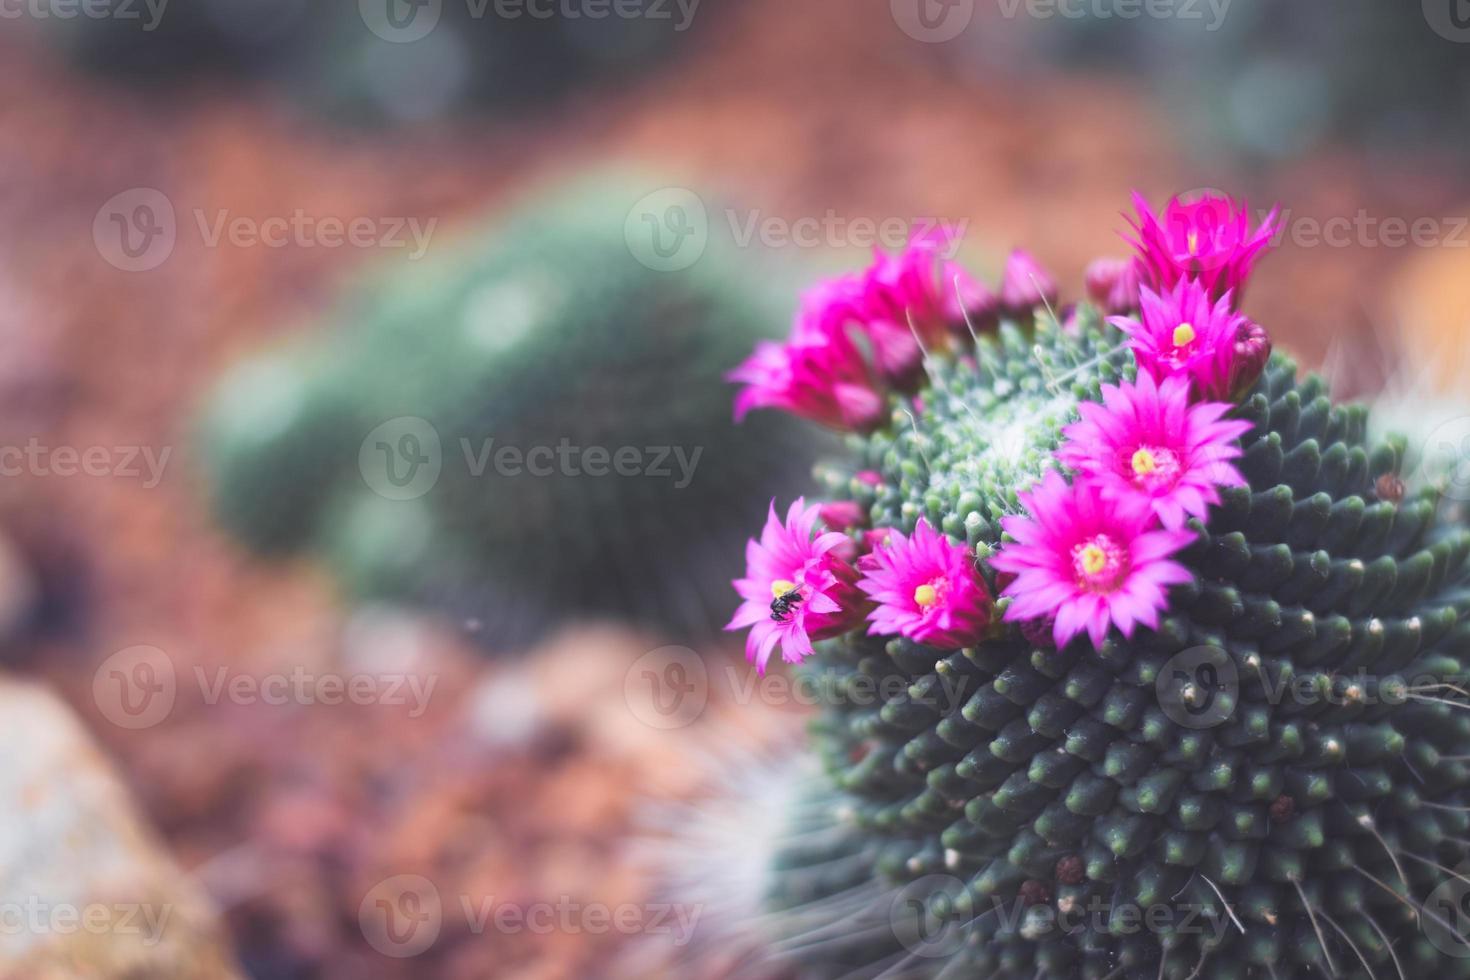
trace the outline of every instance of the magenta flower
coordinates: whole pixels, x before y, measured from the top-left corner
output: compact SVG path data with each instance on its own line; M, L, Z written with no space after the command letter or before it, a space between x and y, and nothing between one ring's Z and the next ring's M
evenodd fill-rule
M819 504L819 517L824 526L833 531L847 531L854 528L866 527L870 521L867 509L852 501L835 501Z
M980 283L971 277L958 263L941 258L948 240L936 233L915 236L903 251L894 257L878 251L870 268L856 281L850 312L870 339L879 371L895 385L910 390L923 374L922 358L925 348L931 351L947 347L953 335L966 333L965 318L976 324L994 321L995 297Z
M1003 272L1000 305L1007 312L1016 316L1029 315L1037 306L1048 305L1055 307L1060 294L1054 279L1044 270L1028 252L1017 249L1009 256Z
M1210 506L1220 503L1218 487L1244 485L1246 481L1231 462L1243 453L1236 441L1251 428L1250 422L1221 419L1233 406L1219 402L1191 404L1189 379L1176 374L1157 384L1148 372L1141 372L1136 384L1103 385L1103 404L1083 403L1079 408L1082 419L1063 430L1068 440L1056 454L1063 463L1078 472L1084 480L1096 482L1107 500L1141 502L1152 508L1166 529L1179 529L1191 515L1205 521Z
M1138 266L1135 261L1116 258L1102 258L1090 263L1085 272L1085 282L1088 295L1095 305L1108 314L1124 314L1138 309L1140 302L1140 287Z
M1218 299L1232 293L1238 302L1255 261L1269 248L1277 228L1278 209L1273 209L1259 227L1252 231L1247 207L1222 194L1208 194L1188 203L1176 197L1169 201L1162 220L1152 212L1143 196L1133 192L1133 203L1139 217L1129 221L1136 237L1129 240L1139 252L1138 260L1143 281L1158 290L1171 288L1183 279L1196 279L1202 283L1212 298Z
M955 545L921 518L911 538L891 529L884 544L863 557L858 565L864 574L858 586L878 604L868 617L871 622L870 635L899 635L943 649L958 649L976 642L990 621L991 597L975 571L973 558L965 547Z
M1239 329L1236 337L1230 383L1232 400L1240 400L1254 385L1266 368L1273 350L1273 343L1264 328L1248 319Z
M1019 495L1029 514L1002 518L1003 529L1015 540L1005 544L992 561L994 569L1018 576L1002 593L1012 599L1005 620L1023 622L1055 617L1053 635L1059 649L1085 631L1098 648L1114 624L1130 638L1139 624L1157 629L1159 612L1167 607L1166 587L1191 581L1191 572L1171 558L1195 538L1188 530L1159 530L1152 510L1143 501L1108 501L1097 484L1083 479L1070 486L1060 474L1051 471L1032 491Z
M885 416L884 398L861 351L846 332L842 310L830 285L807 294L789 340L783 343L765 341L758 343L753 355L726 376L728 380L746 385L735 400L735 419L740 422L754 408L778 408L840 430L867 432L879 427Z
M726 629L735 630L751 627L746 642L747 656L763 674L774 648L780 644L783 660L794 664L813 654L813 642L843 634L861 623L870 606L857 586L858 571L835 554L850 540L840 532L815 533L820 508L799 498L789 508L784 525L777 516L773 501L759 541L749 540L746 552L747 576L732 583L743 600Z
M1159 294L1145 287L1142 292L1141 318L1112 317L1108 321L1129 335L1139 367L1161 382L1172 374L1185 374L1193 380L1197 398L1216 400L1231 399L1255 382L1270 352L1269 341L1258 326L1232 310L1229 293L1213 302L1201 284L1184 279L1170 291Z

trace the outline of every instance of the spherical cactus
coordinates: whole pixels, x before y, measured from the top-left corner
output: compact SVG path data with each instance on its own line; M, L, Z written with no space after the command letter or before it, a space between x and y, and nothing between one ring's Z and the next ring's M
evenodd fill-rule
M829 697L812 738L825 776L809 780L767 871L761 940L768 958L803 976L1187 978L1470 975L1470 765L1470 698L1463 677L1470 650L1470 529L1433 486L1405 490L1402 440L1368 443L1366 409L1333 404L1321 379L1304 377L1234 305L1272 229L1207 218L1227 202L1210 199L1137 221L1138 263L1106 265L1089 301L1055 316L1053 286L1024 262L1012 262L1001 308L970 287L969 322L910 316L923 349L923 377L906 391L875 385L887 410L866 420L851 463L829 469L830 503L771 516L738 589L745 601L733 625L751 626L748 653L763 666L775 648L822 676ZM881 269L829 288L827 330L880 335L894 293ZM914 246L896 261L921 270L931 258Z
M222 385L202 431L214 509L224 524L258 552L320 551L352 595L426 602L482 622L484 639L494 645L520 643L560 617L611 615L694 634L714 626L744 527L769 494L801 489L821 440L792 419L763 418L754 427L734 425L722 375L790 299L763 258L714 241L692 267L658 272L637 260L624 234L638 185L610 176L558 188L533 201L481 239L431 248L429 256L358 290L341 305L331 326L296 352L240 367Z

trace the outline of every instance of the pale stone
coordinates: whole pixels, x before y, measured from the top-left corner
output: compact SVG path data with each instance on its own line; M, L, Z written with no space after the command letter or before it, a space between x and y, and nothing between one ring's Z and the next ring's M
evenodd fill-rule
M241 976L234 965L217 914L198 886L174 864L139 816L121 781L66 706L39 686L0 679L0 712L6 735L0 745L0 893L0 976L44 980L85 977L101 980L233 980Z

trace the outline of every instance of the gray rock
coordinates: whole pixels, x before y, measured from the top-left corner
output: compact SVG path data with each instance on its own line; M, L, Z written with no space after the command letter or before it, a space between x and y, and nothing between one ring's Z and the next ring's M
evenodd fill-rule
M65 980L235 980L239 977L216 913L204 894L175 864L139 816L121 781L66 705L38 686L0 679L0 714L9 737L0 740L0 867L0 979Z

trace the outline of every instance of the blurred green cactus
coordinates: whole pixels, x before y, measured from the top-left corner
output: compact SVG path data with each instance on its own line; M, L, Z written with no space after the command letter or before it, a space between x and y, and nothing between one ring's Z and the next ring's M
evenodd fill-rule
M647 68L692 26L697 4L686 15L677 4L638 3L636 16L565 9L538 3L410 3L403 0L325 4L296 0L197 0L185 5L105 0L107 15L48 19L40 25L44 34L82 66L110 76L146 84L173 84L183 74L231 75L274 82L292 98L341 118L364 121L421 119L476 108L503 113L527 112L592 80L606 81Z
M202 440L213 511L223 526L260 554L312 551L324 556L347 592L357 596L424 602L482 622L490 645L518 643L565 615L622 617L693 632L720 625L729 578L738 571L741 532L773 496L800 491L821 442L793 420L766 417L736 428L723 375L792 299L762 260L715 241L689 269L661 273L637 261L627 239L627 216L640 193L620 179L604 178L551 189L484 236L430 250L428 257L369 283L347 298L320 336L238 367L225 379L204 416Z
M1207 157L1223 151L1265 160L1299 155L1325 140L1343 138L1386 152L1401 151L1406 144L1464 153L1469 149L1456 122L1470 107L1470 63L1462 54L1467 31L1457 22L1455 0L1423 4L1395 4L1369 0L1339 0L1331 5L1196 3L1175 0L1162 8L1172 15L1132 17L1079 3L1073 15L1041 23L1033 36L1050 63L1110 70L1123 63L1140 73L1172 108L1186 143Z

